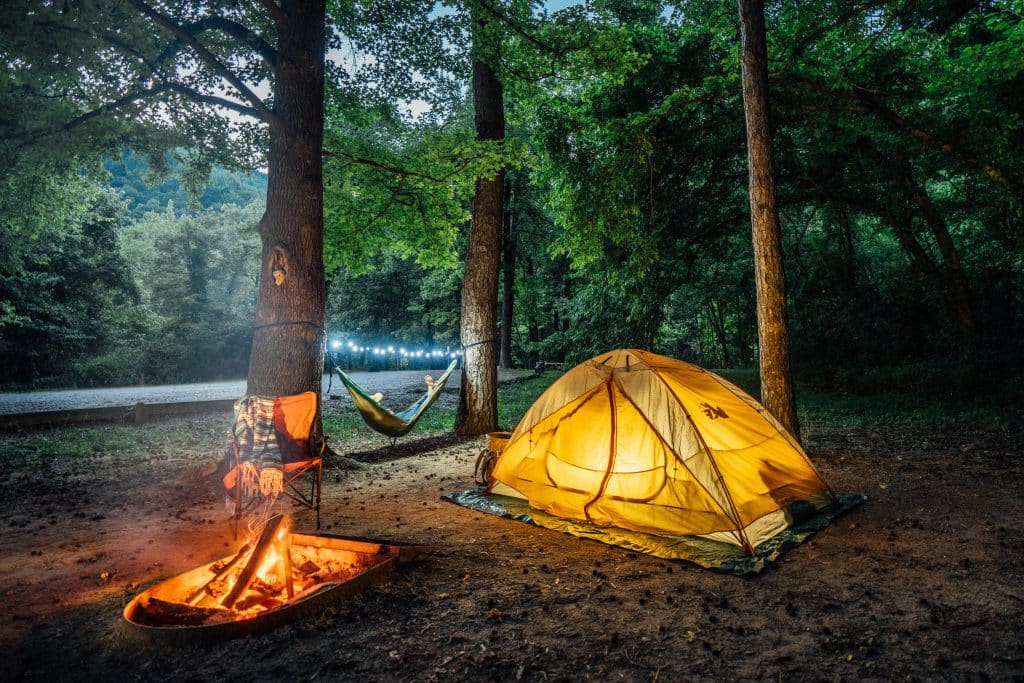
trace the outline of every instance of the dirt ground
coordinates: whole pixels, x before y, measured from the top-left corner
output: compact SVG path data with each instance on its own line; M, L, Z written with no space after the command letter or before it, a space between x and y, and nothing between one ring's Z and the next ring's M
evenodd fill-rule
M7 680L405 680L646 681L778 679L813 680L1024 680L1024 457L1019 434L870 428L842 429L806 425L807 449L834 490L868 493L872 498L756 577L741 578L650 557L464 509L439 499L443 493L471 488L474 459L485 441L412 434L391 451L379 447L383 440L365 435L335 445L363 468L327 466L324 485L323 531L433 547L425 561L403 566L391 580L345 603L271 632L216 644L168 645L144 640L122 620L121 609L136 593L161 580L234 551L236 542L209 473L229 415L208 415L134 427L171 432L187 426L194 439L145 452L85 453L75 459L31 455L24 443L57 442L68 432L52 429L0 437L0 678ZM307 511L294 511L297 530L313 530L313 516Z

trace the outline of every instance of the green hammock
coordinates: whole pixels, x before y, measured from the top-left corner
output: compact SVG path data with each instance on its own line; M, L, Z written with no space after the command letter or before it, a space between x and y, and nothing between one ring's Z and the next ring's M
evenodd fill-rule
M429 390L406 410L399 412L392 412L381 405L339 368L335 366L335 370L346 387L354 403L368 426L380 433L395 439L409 432L426 409L430 407L444 389L446 382L457 365L459 359L455 359Z

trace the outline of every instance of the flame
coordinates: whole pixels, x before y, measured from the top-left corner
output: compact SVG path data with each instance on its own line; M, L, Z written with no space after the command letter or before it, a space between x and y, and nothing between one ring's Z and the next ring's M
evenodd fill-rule
M214 577L205 583L191 589L183 602L202 608L223 609L232 614L234 619L241 619L274 607L290 600L294 595L290 556L291 538L291 523L289 517L279 519L265 520L262 525L250 528L249 542L240 549L232 561L216 569L211 568L215 573ZM270 521L277 525L273 538L264 538L264 531ZM258 565L250 566L258 560Z
M268 552L256 574L258 578L268 584L273 585L277 585L277 572L276 574L277 565L281 559L279 549L276 547Z
M257 618L266 612L288 607L326 586L341 584L397 556L397 551L382 545L367 546L366 542L289 533L288 520L274 518L274 537L262 534L239 548L234 554L172 578L142 593L125 608L125 618L139 625L164 627L205 626Z

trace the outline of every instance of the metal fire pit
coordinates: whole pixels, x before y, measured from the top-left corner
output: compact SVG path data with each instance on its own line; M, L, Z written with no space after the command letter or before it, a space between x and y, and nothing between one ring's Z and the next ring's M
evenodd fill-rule
M393 573L398 563L415 560L425 549L420 547L401 547L389 544L327 535L309 535L293 533L290 538L293 554L308 553L341 561L353 566L354 571L339 581L324 581L278 606L230 621L200 624L153 625L146 623L146 608L151 598L176 603L184 596L204 585L211 578L213 565L229 561L230 556L183 573L162 582L137 595L124 607L123 616L134 631L157 640L178 641L212 641L265 632L280 626L321 612L329 606L346 600L366 589L381 582Z

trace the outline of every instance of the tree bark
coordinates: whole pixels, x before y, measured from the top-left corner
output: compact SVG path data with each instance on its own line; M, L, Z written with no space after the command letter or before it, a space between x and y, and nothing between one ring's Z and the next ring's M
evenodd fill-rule
M309 390L320 392L325 344L325 285L323 261L323 201L322 160L325 33L325 0L285 0L280 7L284 19L278 23L278 58L273 96L275 120L270 123L266 212L258 225L262 241L261 271L247 386L247 394L268 395L287 395Z
M513 314L517 237L515 222L515 217L511 209L512 201L512 184L509 182L506 200L509 208L506 214L505 227L503 237L502 262L502 297L500 339L500 350L499 367L508 369L513 366L511 349L512 341Z
M738 0L742 40L741 63L749 171L749 188L757 302L761 389L762 403L798 441L800 437L790 365L790 357L780 225L778 215L773 148L768 105L768 80L766 34L764 19L763 0Z
M463 349L462 384L454 432L463 435L476 435L498 430L497 409L497 305L498 283L501 258L501 227L503 212L504 171L499 171L494 177L478 179L472 205L472 221L466 257L462 293L460 332ZM480 45L485 22L475 10L473 14L474 52L472 85L475 114L476 138L482 141L503 139L505 131L502 87L493 69L484 57L494 58Z

